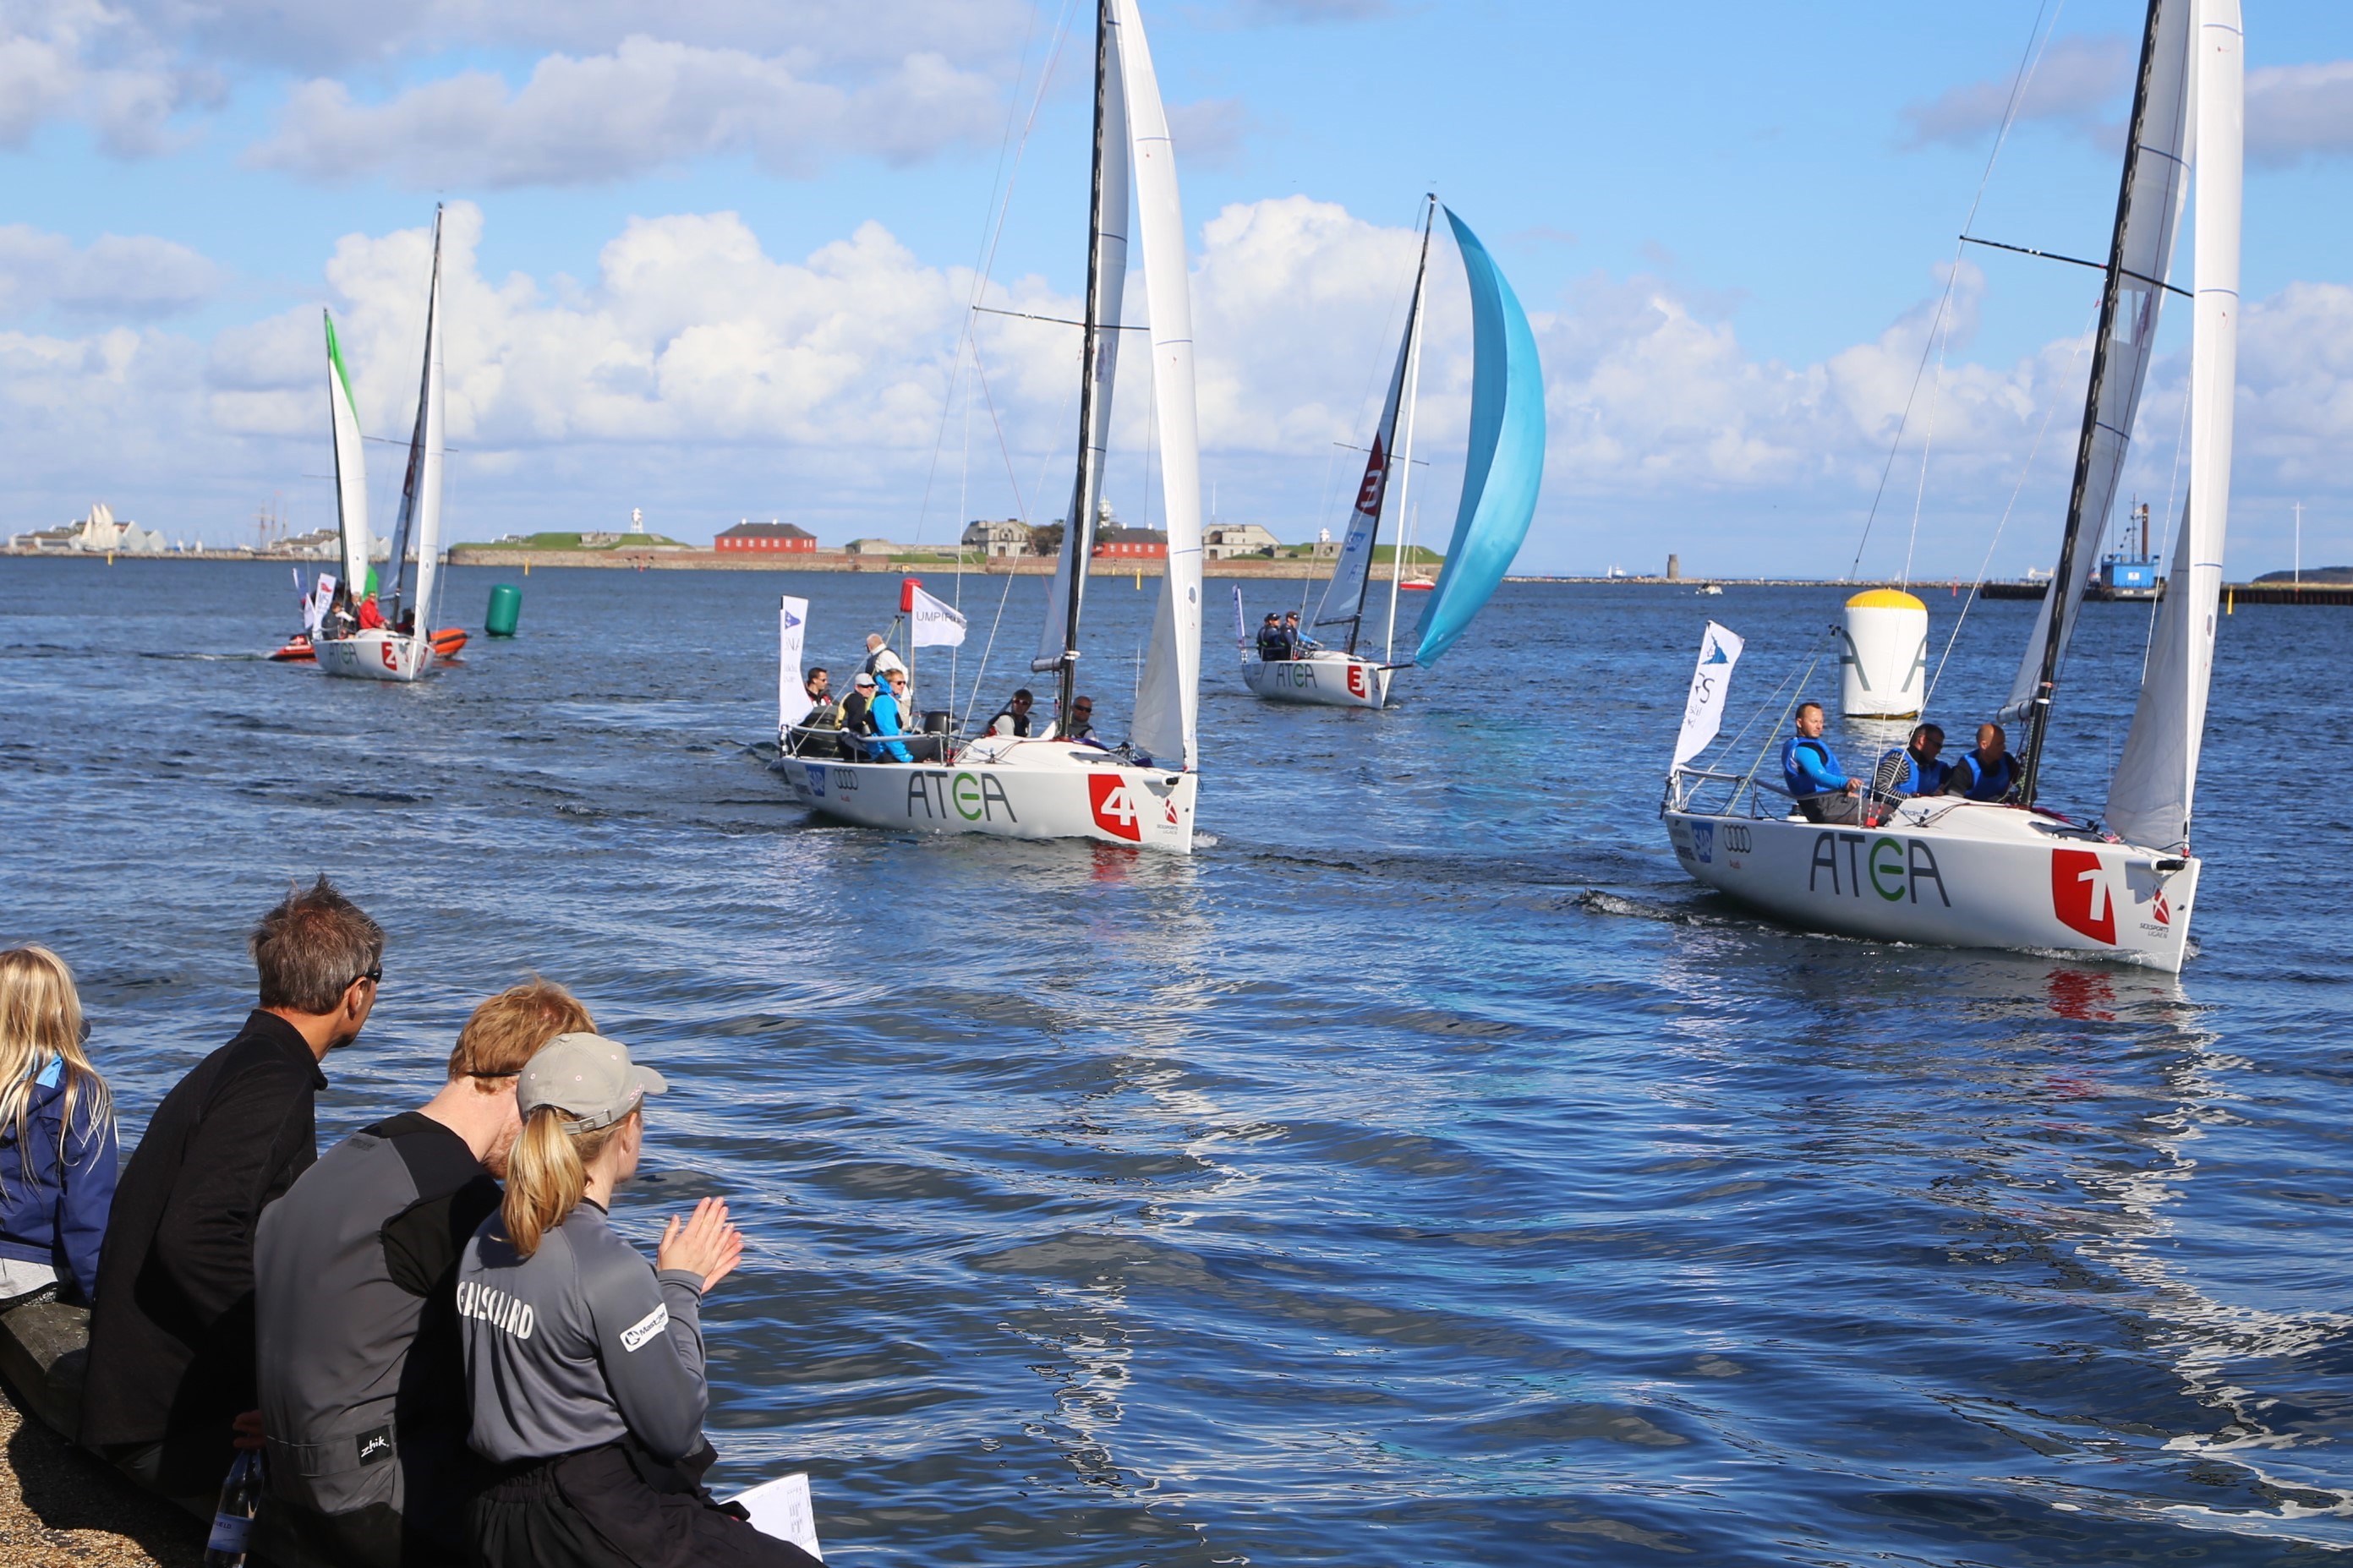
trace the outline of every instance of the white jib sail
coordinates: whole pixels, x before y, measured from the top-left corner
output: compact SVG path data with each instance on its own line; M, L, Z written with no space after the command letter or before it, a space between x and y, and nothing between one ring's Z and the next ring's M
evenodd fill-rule
M2239 299L2243 134L2243 61L2239 0L2198 0L2195 38L2196 199L2193 236L2195 296L2189 409L2189 477L2184 516L2133 723L2111 785L2105 820L2111 829L2130 842L2152 848L2187 848L2211 675L2226 531L2232 447Z
M417 637L428 637L438 562L444 455L444 405L441 316L441 217L437 210L419 427L422 441L414 524L417 566L415 605Z
M1195 369L1185 227L1167 121L1134 0L1113 0L1113 47L1126 88L1137 217L1151 332L1154 379L1168 561L1131 731L1133 742L1163 763L1177 758L1187 772L1198 766L1197 724L1201 622L1202 552Z
M372 542L369 536L364 445L353 396L331 317L324 312L332 441L337 490L343 582L350 584L354 599L364 592Z
M1124 83L1116 68L1105 72L1100 88L1103 97L1103 157L1097 210L1092 216L1097 324L1092 389L1071 500L1044 622L1032 662L1033 673L1058 669L1069 653L1074 596L1082 605L1101 496L1122 322L1131 200L1127 152L1129 132Z
M2061 645L2063 658L2105 531L2154 346L2181 206L2188 186L2185 143L2189 116L2187 100L2189 22L2196 0L2161 0L2140 141L2133 149L2132 191L2122 221L2121 261L2124 271L2105 352L2106 368L2096 409L2081 506L2079 540L2068 584L2052 583L2036 619L2001 716L2008 722L2026 716L2036 695L2052 606L2064 608Z

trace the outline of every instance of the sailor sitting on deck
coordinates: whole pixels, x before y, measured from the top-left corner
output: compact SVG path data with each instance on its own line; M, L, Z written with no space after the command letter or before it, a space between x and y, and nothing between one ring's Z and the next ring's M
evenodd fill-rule
M871 704L877 692L877 683L872 676L860 671L854 679L852 691L840 704L840 726L844 733L839 746L841 760L853 762L866 760L865 745L852 737L871 733Z
M1030 715L1034 700L1031 691L1026 689L1017 689L1006 708L992 716L986 731L992 735L1028 738L1031 735Z
M906 670L900 668L888 672L887 689L876 693L868 710L870 732L880 739L869 744L870 761L912 763L914 759L905 744L892 738L908 733L905 719L911 711L908 708L909 681Z
M1273 612L1268 612L1256 637L1258 655L1263 662L1274 662L1291 658L1291 646L1279 615Z
M1092 721L1092 698L1082 694L1073 698L1069 728L1063 738L1071 742L1106 750L1110 749L1095 735Z
M1303 656L1306 651L1319 648L1322 645L1307 636L1301 626L1299 613L1292 612L1286 615L1283 624L1284 635L1292 648L1291 658L1296 658Z
M878 681L885 678L891 670L904 670L906 667L897 655L887 647L885 638L879 634L870 634L866 640L867 655L862 666L863 673L875 677Z
M1824 713L1820 704L1810 701L1800 704L1796 716L1796 734L1784 744L1781 759L1786 786L1807 820L1818 823L1851 822L1856 820L1861 781L1847 776L1824 738Z
M834 755L839 740L833 732L842 729L841 707L830 698L828 673L823 667L812 667L805 677L804 690L812 706L788 728L788 745L793 755Z
M1882 758L1874 777L1874 795L1887 801L1939 794L1951 767L1937 759L1946 735L1939 725L1923 722L1913 731L1906 749L1890 751Z
M1943 787L1943 794L1963 795L1971 800L1990 802L2002 800L2010 794L2021 772L2020 763L2006 751L2006 733L1999 724L1982 723L1978 731L1976 750L1964 755L1952 765Z
M369 594L361 602L357 616L357 623L360 630L381 629L387 624L374 593Z

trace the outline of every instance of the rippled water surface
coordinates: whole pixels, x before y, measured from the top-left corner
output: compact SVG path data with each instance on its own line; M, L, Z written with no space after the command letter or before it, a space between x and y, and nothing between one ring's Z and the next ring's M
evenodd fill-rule
M913 839L809 824L772 780L776 593L813 597L812 657L840 665L896 597L882 577L538 571L523 586L523 632L409 689L258 661L291 621L284 567L0 560L0 940L51 942L79 969L131 1136L176 1075L235 1030L251 993L242 928L295 878L329 870L389 928L383 1002L364 1039L328 1063L327 1136L423 1099L470 1005L530 971L560 979L673 1081L621 1218L640 1237L697 1194L726 1194L759 1249L707 1311L725 1479L809 1469L830 1562L1056 1564L2320 1563L2353 1548L2347 943L2342 671L2353 658L2353 611L2247 607L2223 622L2201 816L2198 954L2179 978L2045 958L1889 948L1799 934L1746 917L1681 877L1654 816L1662 767L1705 616L1746 635L1736 726L1806 665L1836 592L1511 585L1438 674L1403 677L1404 706L1381 715L1280 708L1248 697L1221 639L1204 660L1202 848L1191 860L1078 845ZM2053 803L2096 806L2137 669L2145 609L2092 608L2053 751ZM1971 614L1936 705L1956 728L1995 700L2032 606L1988 604ZM1104 709L1124 711L1155 583L1096 584L1089 677ZM1002 700L1043 595L1016 583L984 699ZM493 573L459 569L444 618L476 625ZM1003 582L965 584L977 656ZM1961 601L1930 594L1939 646ZM1251 616L1297 588L1251 584Z

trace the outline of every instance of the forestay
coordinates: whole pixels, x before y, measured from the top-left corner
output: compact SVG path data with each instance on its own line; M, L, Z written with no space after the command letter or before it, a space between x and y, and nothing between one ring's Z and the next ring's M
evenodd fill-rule
M444 439L440 310L441 285L441 211L436 207L424 364L404 487L400 521L396 531L393 572L398 582L412 550L418 563L414 600L418 637L427 636L438 567Z
M372 545L368 529L364 445L355 403L331 315L324 311L332 441L339 512L343 576L356 598L364 590Z
M1451 647L1500 584L1529 528L1540 486L1545 456L1546 421L1541 370L1531 327L1514 294L1479 240L1450 208L1446 214L1461 254L1472 301L1474 353L1472 416L1463 489L1444 566L1419 623L1416 663L1428 668Z
M2156 848L2186 848L2209 689L2227 521L2232 445L2239 290L2243 137L2243 67L2239 0L2198 0L2193 60L2197 195L2193 236L2195 296L2190 390L2189 489L2161 616L2149 654L2135 719L2110 788L2106 816L2108 827L2130 842Z
M1353 652L1359 633L1393 459L1397 455L1400 412L1406 401L1409 370L1416 348L1426 281L1428 233L1425 228L1421 263L1418 267L1392 378L1338 556L1313 623L1315 627L1341 625L1350 627L1349 647Z
M1125 89L1132 152L1137 223L1151 326L1155 404L1160 454L1168 559L1131 731L1133 742L1164 763L1177 759L1187 772L1198 766L1197 716L1201 616L1201 539L1194 353L1183 218L1166 116L1134 0L1111 0L1112 46Z
M2095 540L2105 532L2151 357L2179 218L2186 191L2188 39L2194 0L2156 0L2158 14L2145 50L2145 101L2138 119L2140 131L2125 170L2111 253L2119 268L2113 310L2104 311L2102 339L2094 346L2094 382L2079 441L2068 519L2068 536L2080 542ZM2000 716L2010 722L2030 715L2040 683L2054 605L2063 612L2058 646L2063 658L2096 561L2096 550L2078 545L2066 561L2068 581L2054 581L2042 604Z

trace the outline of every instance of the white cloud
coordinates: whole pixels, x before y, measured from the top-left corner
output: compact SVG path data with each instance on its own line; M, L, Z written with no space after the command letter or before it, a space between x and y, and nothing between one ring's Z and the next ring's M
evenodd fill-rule
M409 89L379 105L358 105L340 81L314 80L293 90L276 133L248 154L252 163L331 181L388 173L413 186L568 184L626 177L702 155L747 153L774 173L806 175L833 153L870 153L905 162L994 130L1001 109L993 83L932 53L910 53L885 73L853 89L806 79L786 60L638 37L627 37L610 55L543 58L520 89L486 72L467 72Z
M1058 515L1071 437L1075 338L1067 325L989 316L976 325L991 396L973 407L968 471L955 365L971 275L926 262L874 223L798 260L771 257L740 217L724 212L635 220L607 244L584 281L480 273L480 212L449 207L445 270L454 524L463 538L614 511L617 496L659 497L665 531L694 535L748 514L790 513L832 538L948 529L955 494L978 516L1008 509L1008 466L1032 517ZM1534 559L1554 564L1606 563L1637 517L1718 539L1710 570L1744 547L1779 569L1842 569L1919 364L1933 297L1869 339L1807 364L1756 357L1725 312L1657 278L1594 275L1530 307L1546 371L1551 460ZM1330 520L1320 475L1351 466L1333 444L1362 442L1390 368L1419 236L1298 195L1225 207L1201 229L1193 280L1206 468L1231 518L1256 516L1294 538ZM81 337L0 332L0 461L20 477L17 506L79 504L92 471L155 489L132 514L183 532L197 497L226 522L283 486L300 519L325 513L322 438L320 321L309 306L219 333L213 342L120 327ZM1929 510L1965 522L1967 560L1926 560L1923 570L1970 570L2040 429L2049 428L2000 570L2035 560L2063 495L2086 363L2074 333L2005 364L1969 357L1983 279L1967 266L1956 279L1953 347L1923 392L1880 525L1908 514L1920 441L1934 426ZM2300 283L2250 306L2244 320L2237 480L2244 510L2257 495L2353 496L2353 286ZM370 434L403 436L413 416L428 259L426 230L346 237L325 266L325 284ZM1435 244L1417 450L1427 458L1424 531L1442 528L1469 409L1468 320L1459 265L1442 234ZM1112 494L1124 513L1150 513L1143 488L1147 384L1134 339L1115 414ZM2166 494L2185 357L2174 353L2154 374L2130 486ZM26 231L0 231L0 279L59 276L95 257ZM1053 318L1074 315L1080 302L1034 278L992 287L989 304ZM1801 532L1733 536L1778 505ZM944 422L948 451L927 512L923 479Z
M172 141L169 121L183 110L216 104L226 90L215 73L176 64L126 13L94 0L7 0L0 5L0 147L21 147L39 125L53 120L76 120L90 127L106 151L119 156L148 156L165 151Z
M205 301L218 289L219 270L206 258L182 245L153 237L106 236L79 250L67 237L17 225L0 226L0 319L19 319L52 309L80 317L147 319L173 314Z
M2131 41L2118 37L2072 37L2056 40L2044 52L2018 99L2017 122L2048 121L2091 132L2098 127L2102 112L2129 88L2137 53ZM1971 147L2000 128L2013 91L2013 79L2007 75L1955 87L1926 102L1913 104L1903 110L1913 146L1941 142Z
M2248 73L2246 84L2246 153L2256 162L2273 164L2293 163L2307 156L2353 153L2353 60L2257 68Z

